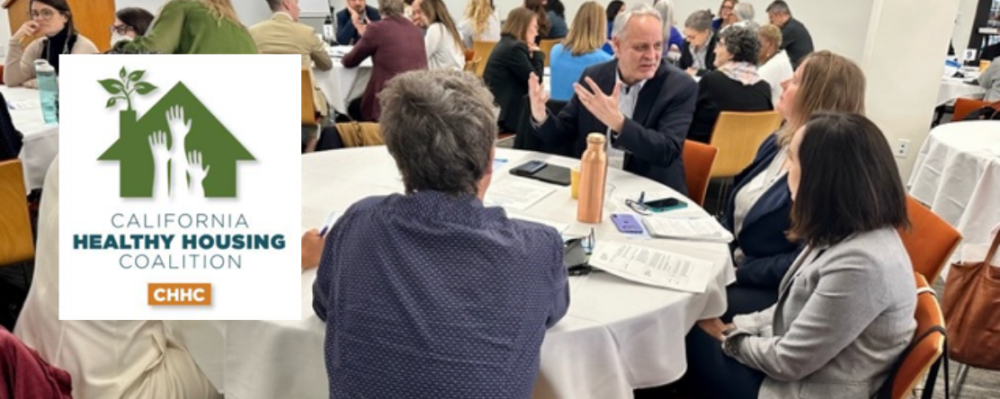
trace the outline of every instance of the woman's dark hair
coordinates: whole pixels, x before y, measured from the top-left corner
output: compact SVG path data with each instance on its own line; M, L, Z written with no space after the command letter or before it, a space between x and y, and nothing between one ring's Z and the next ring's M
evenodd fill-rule
M117 11L116 16L119 21L133 28L137 35L142 36L146 33L154 18L153 14L146 10L138 7L128 7Z
M758 65L760 46L759 37L755 30L749 27L734 25L723 29L720 35L720 40L724 42L726 49L731 55L734 62L746 62L754 65Z
M67 20L66 26L68 27L68 33L71 35L77 33L73 22L73 17L67 0L32 0L29 4L29 10L33 3L38 2L49 6L55 9L65 16L66 16Z
M548 36L550 25L546 13L545 7L543 4L543 0L524 0L524 7L536 13L537 17L538 33L538 38L543 38Z
M560 0L547 0L546 9L547 11L551 11L561 18L565 19L565 8Z
M909 221L906 210L906 195L897 166L886 138L877 126L864 116L844 113L816 113L805 126L805 133L797 153L800 169L800 181L791 212L791 227L788 238L813 246L833 245L854 234L888 227L909 228Z
M624 2L619 0L612 0L608 5L606 10L608 23L612 25L616 17L620 12L621 8L624 7Z

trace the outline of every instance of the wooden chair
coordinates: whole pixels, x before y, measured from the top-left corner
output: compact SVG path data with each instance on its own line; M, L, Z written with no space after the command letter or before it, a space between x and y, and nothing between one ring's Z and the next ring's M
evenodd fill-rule
M544 39L540 41L539 47L541 51L545 54L544 66L550 66L551 51L555 44L559 43L563 39Z
M316 130L316 135L310 135L308 140L303 146L303 152L313 152L318 141L322 118L320 112L316 109L314 83L313 85L311 70L306 69L302 69L301 74L301 122L302 126L314 127Z
M944 352L945 339L943 314L939 303L926 279L919 273L915 273L918 297L915 315L917 326L915 333L915 339L923 337L919 342L911 343L912 347L902 360L896 373L892 378L892 399L902 399L910 397L914 389Z
M964 119L969 113L992 104L992 102L968 98L957 98L955 104L952 118L952 122L960 121Z
M473 50L478 56L481 61L477 63L475 71L477 77L482 78L487 61L497 42L483 41L473 41Z
M309 69L301 69L301 119L302 125L319 125L320 121L319 113L315 105L315 98L314 85L312 81L312 76Z
M751 163L760 145L768 136L779 128L783 119L775 110L765 112L722 112L715 125L711 137L710 144L718 149L718 158L712 169L712 178L735 176Z
M931 283L935 281L962 239L961 234L945 221L911 196L907 196L907 213L911 223L911 230L900 229L899 234L910 258L915 272L920 274Z
M718 151L715 147L690 140L686 140L684 144L683 154L682 154L686 180L690 199L700 206L704 206L704 201L711 175L711 171Z
M33 232L31 228L23 170L20 160L10 160L0 162L0 266L22 263L34 258Z

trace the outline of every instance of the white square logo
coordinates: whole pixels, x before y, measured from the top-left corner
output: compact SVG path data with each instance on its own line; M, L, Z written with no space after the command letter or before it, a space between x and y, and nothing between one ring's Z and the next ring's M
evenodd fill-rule
M301 188L300 123L301 58L297 55L77 55L61 57L60 90L60 302L60 320L298 320L301 316L300 246L298 242Z

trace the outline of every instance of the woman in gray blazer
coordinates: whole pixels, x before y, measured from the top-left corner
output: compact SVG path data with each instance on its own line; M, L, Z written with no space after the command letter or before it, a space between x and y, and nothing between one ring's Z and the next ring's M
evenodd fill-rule
M705 398L870 398L880 389L891 369L912 338L915 328L916 293L912 265L895 229L908 226L903 185L887 141L875 124L860 115L823 113L813 116L807 125L796 132L789 150L788 186L793 200L789 237L806 245L801 255L796 259L780 284L778 303L762 312L735 316L731 325L716 319L702 321L689 337L688 352L701 354L689 363L688 380Z

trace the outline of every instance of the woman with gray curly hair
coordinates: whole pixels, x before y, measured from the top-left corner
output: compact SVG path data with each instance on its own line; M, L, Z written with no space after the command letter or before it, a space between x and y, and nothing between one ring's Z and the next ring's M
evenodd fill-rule
M717 70L707 72L699 82L699 92L694 117L688 135L688 139L706 143L710 142L713 127L721 112L725 111L748 112L773 110L770 85L758 75L757 67L760 44L756 31L750 28L736 25L725 29L720 34L720 38L715 50L714 64Z

